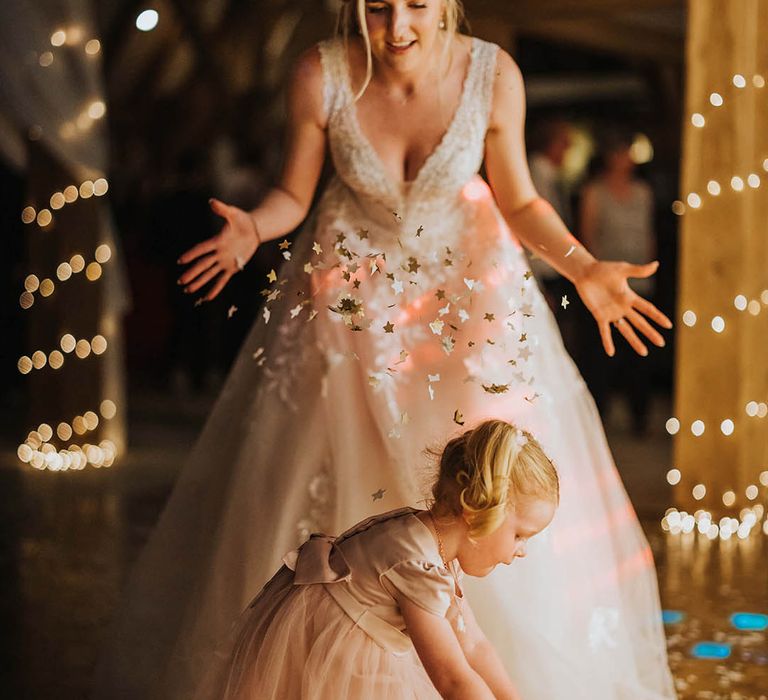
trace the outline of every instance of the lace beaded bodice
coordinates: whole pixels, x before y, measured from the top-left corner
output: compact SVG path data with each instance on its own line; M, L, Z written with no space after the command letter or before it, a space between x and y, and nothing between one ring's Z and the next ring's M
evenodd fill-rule
M497 46L473 37L470 61L458 106L440 142L422 165L414 180L402 184L394 182L387 173L377 153L361 129L357 119L344 42L338 39L323 42L319 45L324 77L324 105L328 116L328 135L331 154L339 181L365 207L384 208L388 213L397 212L403 216L422 216L456 198L464 185L478 172L482 162L494 80Z

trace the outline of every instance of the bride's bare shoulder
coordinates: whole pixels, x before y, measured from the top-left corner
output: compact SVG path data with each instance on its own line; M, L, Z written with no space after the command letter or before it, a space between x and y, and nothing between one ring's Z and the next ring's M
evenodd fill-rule
M511 118L515 121L524 115L525 107L525 89L522 74L517 64L507 51L499 48L497 55L493 90L493 94L489 126L494 129L494 125L507 124Z
M319 45L315 45L301 53L294 62L288 82L289 103L295 112L299 112L311 117L319 124L324 125L327 120L325 112L323 96L323 70Z

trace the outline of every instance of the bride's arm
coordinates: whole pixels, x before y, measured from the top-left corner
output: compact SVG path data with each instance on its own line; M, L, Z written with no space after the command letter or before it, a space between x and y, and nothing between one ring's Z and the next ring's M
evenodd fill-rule
M282 171L278 184L270 190L259 206L251 212L261 241L272 240L292 231L301 223L308 213L321 171L325 154L327 117L323 107L323 77L318 48L313 48L302 55L297 62L288 89L288 112L287 139Z
M612 322L638 354L647 355L647 349L635 332L635 328L657 346L664 346L664 339L646 320L645 315L663 327L670 328L672 322L652 304L632 291L627 282L628 277L648 277L655 272L658 264L634 265L624 262L597 261L571 234L551 206L538 196L530 177L524 144L525 96L522 77L517 66L507 53L499 50L495 83L485 150L485 164L490 184L501 212L511 229L527 247L573 283L583 301L597 322L605 351L610 355L615 354L610 326Z
M214 199L211 200L211 209L226 221L218 234L196 245L180 256L178 264L191 264L177 280L187 293L194 293L210 282L212 286L203 299L210 300L217 296L232 276L252 257L260 243L280 237L296 228L307 215L319 178L325 154L327 117L323 107L323 78L318 48L314 48L303 54L297 62L288 86L288 103L287 134L283 169L277 185L271 189L257 208L250 212Z

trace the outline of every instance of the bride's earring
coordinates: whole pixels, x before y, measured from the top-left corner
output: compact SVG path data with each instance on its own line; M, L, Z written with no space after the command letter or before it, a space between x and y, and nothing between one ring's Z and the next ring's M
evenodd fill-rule
M443 30L446 28L446 24L444 16L440 21L439 24L439 29Z

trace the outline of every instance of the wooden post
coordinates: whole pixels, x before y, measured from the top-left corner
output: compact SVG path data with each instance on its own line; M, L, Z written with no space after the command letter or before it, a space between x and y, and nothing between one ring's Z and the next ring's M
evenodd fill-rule
M723 514L738 518L743 508L765 502L768 488L760 483L760 473L768 469L768 417L764 417L768 396L768 207L768 2L762 0L691 0L688 4L687 81L681 199L686 211L681 221L680 289L677 328L675 414L681 425L675 439L674 465L682 474L675 491L676 506L691 513L698 509L710 510L716 522ZM704 432L697 438L690 428L697 419L704 422ZM699 500L692 493L698 484L707 490ZM712 328L719 323L717 316L725 323L721 333Z

